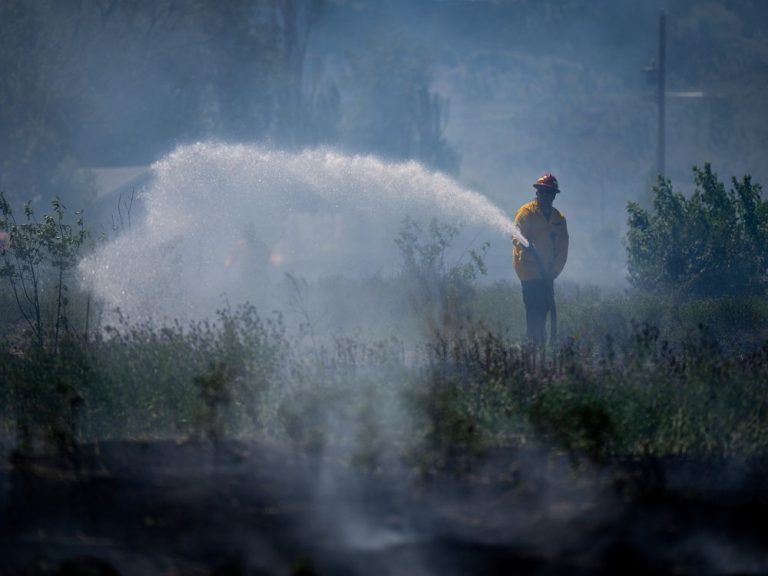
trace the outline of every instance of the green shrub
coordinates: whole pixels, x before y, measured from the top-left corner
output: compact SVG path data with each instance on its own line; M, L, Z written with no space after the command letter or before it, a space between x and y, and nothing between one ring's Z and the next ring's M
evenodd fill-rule
M39 222L36 218L30 203L25 204L23 222L17 220L4 194L0 190L0 230L8 235L7 240L0 249L0 276L11 293L19 314L39 347L47 346L56 349L63 334L70 330L68 311L69 299L68 274L77 262L79 250L87 238L81 213L76 214L77 218L74 224L66 223L66 208L57 197L52 202L52 213L44 215ZM52 312L45 309L46 303L52 303Z
M761 187L746 176L741 180L733 179L731 191L727 191L708 164L702 169L694 168L695 190L689 199L673 190L670 182L661 179L654 189L653 212L648 212L635 203L628 204L629 228L625 239L630 280L636 287L655 293L671 293L685 297L763 296L768 286L768 202L761 199Z
M94 337L89 346L94 359L97 384L90 386L86 398L89 434L98 437L159 437L191 435L216 439L226 434L237 434L259 426L262 397L270 386L280 378L287 346L281 318L261 319L251 305L244 305L233 310L226 308L219 311L214 321L203 321L184 326L179 323L158 327L148 322L132 324L124 319L116 326L109 327Z
M0 353L0 361L3 367L0 374L6 386L0 387L9 409L4 411L3 417L13 424L16 440L16 455L21 458L42 453L51 453L68 459L73 465L77 466L77 444L80 439L84 405L83 391L93 379L92 364L87 351L79 340L65 336L56 350L38 347L33 341L20 350L3 349Z
M419 222L406 218L403 222L396 242L402 257L402 275L408 285L413 313L422 319L430 337L442 335L456 335L470 324L471 317L469 304L475 294L475 280L486 273L484 255L489 245L485 243L479 251L469 249L467 261L447 262L449 249L461 230L455 226L440 223L433 218L426 231Z
M488 453L534 443L597 460L636 454L753 454L768 449L768 304L759 295L683 298L640 290L620 294L568 285L560 295L563 344L549 356L533 354L520 344L522 309L519 286L506 283L480 285L474 281L484 268L481 254L472 254L466 263L446 261L456 230L433 222L428 229L406 222L398 242L405 265L399 277L354 281L335 278L297 290L302 320L295 334L286 331L281 317L262 319L251 305L221 310L213 319L185 325L119 320L116 325L78 332L74 330L65 300L66 272L80 240L76 227L61 229L63 209L54 207L54 215L36 227L31 212L27 228L17 225L9 257L24 256L32 260L6 261L5 302L22 277L47 268L55 290L43 290L40 302L41 330L34 328L34 300L10 303L33 319L28 331L0 341L0 433L15 434L20 454L54 451L77 465L77 444L84 439L202 437L215 441L230 437L269 438L343 459L372 473L400 460L421 472L467 472ZM354 318L373 324L364 334L335 334L333 325L317 329L308 310L314 290L358 302ZM365 314L379 299L385 300L387 313ZM403 333L421 322L421 339ZM56 259L56 245L68 257Z

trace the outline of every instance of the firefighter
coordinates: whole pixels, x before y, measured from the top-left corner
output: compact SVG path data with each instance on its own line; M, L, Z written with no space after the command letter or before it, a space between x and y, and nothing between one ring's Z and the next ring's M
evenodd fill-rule
M526 315L527 338L532 343L539 346L544 345L546 338L546 317L550 315L550 339L553 343L557 335L557 322L554 295L554 281L564 268L568 253L569 239L565 217L562 213L553 207L553 201L560 191L557 179L551 173L545 173L532 185L536 190L536 198L520 207L516 214L515 221L522 235L530 243L527 247L518 240L513 238L513 256L515 270L521 282Z

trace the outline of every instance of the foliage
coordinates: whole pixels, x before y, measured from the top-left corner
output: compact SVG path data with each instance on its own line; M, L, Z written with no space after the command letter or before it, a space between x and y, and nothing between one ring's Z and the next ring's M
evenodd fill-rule
M603 295L596 289L565 285L560 293L564 344L546 358L522 347L509 309L520 311L519 286L503 283L483 285L476 281L484 271L483 252L451 258L458 229L432 221L428 227L406 220L397 241L404 263L398 278L359 281L326 279L320 288L306 282L297 288L303 323L316 323L312 290L319 289L350 301L357 291L391 301L390 338L377 340L375 334L334 334L332 329L310 326L312 339L300 325L296 335L286 330L281 317L261 318L252 306L221 309L214 319L188 324L120 321L80 333L72 328L66 304L43 325L41 345L34 330L19 334L3 325L1 333L15 335L0 341L0 433L15 435L18 455L54 451L78 470L78 446L85 440L120 438L146 439L202 437L217 443L233 436L287 442L296 449L321 452L373 473L405 464L411 471L428 475L441 472L469 473L495 452L535 444L598 461L624 456L680 454L751 455L768 449L768 306L763 298L724 297L684 301L640 293ZM30 211L26 224L5 223L11 234L5 255L26 254L39 267L52 266L51 286L66 285L65 273L82 240L76 224L66 228L63 207L57 204L52 215L38 225ZM428 328L425 338L408 337L402 328L415 316ZM56 310L59 290L40 291L40 310ZM411 296L412 311L401 310L405 292ZM3 293L13 294L10 276ZM363 307L373 307L374 300L361 299Z
M287 441L300 450L322 451L372 472L403 462L424 475L442 471L468 472L494 451L535 444L553 447L577 457L601 460L618 456L681 454L749 455L767 449L768 348L765 337L734 348L720 344L705 327L671 328L627 321L626 329L600 339L578 329L549 360L529 352L514 338L476 327L455 333L452 338L430 337L421 346L393 339L375 344L352 336L318 341L312 349L287 336L279 319L263 321L250 307L221 311L216 321L162 326L124 321L86 340L66 337L56 351L34 345L19 351L4 345L0 349L0 419L3 430L15 430L20 449L38 451L49 447L76 463L78 442L84 439L206 437L216 442L232 436ZM731 313L726 303L680 311L689 322ZM592 317L586 307L573 319L588 323ZM664 335L680 334L673 340Z
M518 346L510 348L504 338L489 332L456 338L449 342L443 339L428 347L426 356L427 366L420 382L406 391L405 401L417 433L407 448L407 459L423 474L448 469L461 473L470 470L473 464L488 452L508 443L517 444L523 436L526 426L522 412L516 412L517 401L533 391L526 368L530 366L531 357Z
M81 342L66 336L57 350L52 350L33 345L27 349L14 351L4 348L0 353L3 368L0 372L5 384L3 392L9 409L3 416L11 418L15 426L16 444L16 457L21 458L49 451L64 458L76 471L78 464L78 445L84 410L83 390L94 380L88 351Z
M456 342L446 350L454 369L437 379L439 395L424 396L426 415L438 409L428 421L433 423L429 429L440 430L438 447L457 449L471 440L474 446L501 447L529 441L550 443L577 457L582 455L595 459L628 454L746 454L759 452L768 438L764 432L766 371L768 367L768 348L764 345L742 355L732 355L720 349L706 331L690 334L685 343L677 345L661 338L658 330L650 324L635 325L628 340L604 343L598 351L592 343L572 341L559 351L553 363L538 363L535 357L503 340L483 336ZM447 393L454 395L448 403L439 400Z
M184 326L179 323L158 327L148 322L131 323L126 319L96 335L90 344L97 381L85 397L87 406L100 408L92 413L86 431L91 435L127 434L133 436L167 436L179 434L206 437L215 441L233 430L255 429L260 423L260 398L281 375L282 359L287 349L281 317L261 319L250 304L233 309L225 308L219 311L214 321L201 321ZM113 421L118 417L123 423L119 430L114 430Z
M94 187L80 166L146 165L182 141L210 137L238 140L262 137L292 144L303 138L303 84L305 55L309 36L322 11L324 1L273 0L269 2L231 0L223 4L209 0L137 0L132 2L86 0L72 4L46 0L11 0L0 3L0 33L3 43L0 60L0 185L9 190L27 190L47 201L54 191L70 203L93 200Z
M231 401L230 392L231 385L236 376L234 370L220 361L211 361L206 371L194 377L193 381L198 390L199 396L203 402L205 411L201 416L201 432L210 440L215 443L224 436L224 424L222 412Z
M395 241L400 251L403 262L402 274L410 284L410 297L414 312L422 317L431 336L446 335L450 337L470 322L468 303L472 300L475 279L486 272L483 257L489 245L485 243L479 251L472 249L468 252L469 261L463 263L459 260L452 263L446 261L452 243L459 234L459 229L454 226L440 223L433 218L425 232L421 224L407 217L402 223L399 235Z
M78 443L88 439L136 437L153 438L182 435L206 438L216 443L226 435L252 432L262 425L263 413L261 399L281 378L287 347L280 318L261 320L251 305L220 310L215 321L195 323L185 327L179 324L159 327L146 323L129 323L124 319L117 325L96 332L87 339L66 333L57 348L39 347L34 340L15 347L6 339L0 347L0 430L15 431L17 453L24 457L50 451L76 462Z
M448 108L446 100L430 89L432 68L426 51L418 48L403 33L377 37L366 49L350 56L350 73L348 95L341 131L345 140L354 147L395 159L414 158L434 168L449 172L457 172L459 164L459 156L446 140L444 134Z
M87 236L80 213L74 225L66 222L66 209L57 196L52 203L52 212L38 221L30 204L25 205L23 222L18 222L4 194L0 190L0 230L5 236L0 251L0 279L11 296L24 327L11 328L8 339L15 344L1 349L4 383L2 392L11 407L17 438L17 455L22 457L53 446L58 454L67 458L73 466L77 468L77 437L83 405L81 387L90 377L87 350L81 346L80 337L70 322L69 273ZM28 339L21 335L27 329Z
M647 291L697 297L742 296L762 296L768 287L768 215L768 202L761 199L761 187L746 176L742 180L732 179L732 189L727 192L708 163L703 169L694 168L696 189L689 199L674 191L669 181L660 180L654 189L653 212L648 212L635 203L628 205L629 216L626 243L630 280L636 286Z
M376 342L368 342L346 337L339 337L322 346L318 354L314 349L308 353L294 349L290 369L291 378L282 389L273 389L272 401L275 407L270 428L277 437L284 437L295 446L305 450L331 453L348 459L354 464L370 471L375 471L393 456L409 432L409 424L399 409L399 398L405 388L413 383L413 376L405 367L401 342L395 339Z
M56 193L67 201L93 200L93 183L81 168L67 139L68 123L64 117L70 107L69 92L50 79L57 77L66 50L57 42L63 38L57 29L64 23L52 17L48 22L45 16L46 1L9 0L0 4L0 37L4 46L0 53L0 76L4 79L0 91L0 186L7 190L29 190L48 199ZM7 197L14 206L18 198Z
M0 277L8 283L19 311L39 347L49 344L55 350L59 343L60 335L71 328L68 322L67 309L69 302L67 280L68 271L75 265L79 250L87 237L81 213L77 213L76 224L70 224L65 221L66 208L57 197L52 202L53 214L45 214L40 222L36 219L31 204L27 203L24 209L25 220L19 224L2 190L0 192L0 230L8 235L7 241L0 251ZM53 320L47 320L43 304L43 294L47 291L55 292Z

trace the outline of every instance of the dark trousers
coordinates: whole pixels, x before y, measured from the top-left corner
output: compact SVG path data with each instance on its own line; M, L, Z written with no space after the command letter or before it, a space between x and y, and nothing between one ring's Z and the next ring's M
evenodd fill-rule
M527 336L528 340L537 345L543 345L546 341L546 324L547 314L555 314L554 301L554 286L553 281L549 280L538 279L522 281L522 291L526 314ZM550 337L555 338L554 333Z

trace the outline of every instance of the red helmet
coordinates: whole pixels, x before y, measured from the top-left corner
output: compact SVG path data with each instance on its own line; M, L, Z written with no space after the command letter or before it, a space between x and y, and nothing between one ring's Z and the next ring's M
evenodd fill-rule
M560 191L557 179L550 173L545 173L544 175L537 179L533 186L534 188L539 189L543 188L552 190L559 194Z

